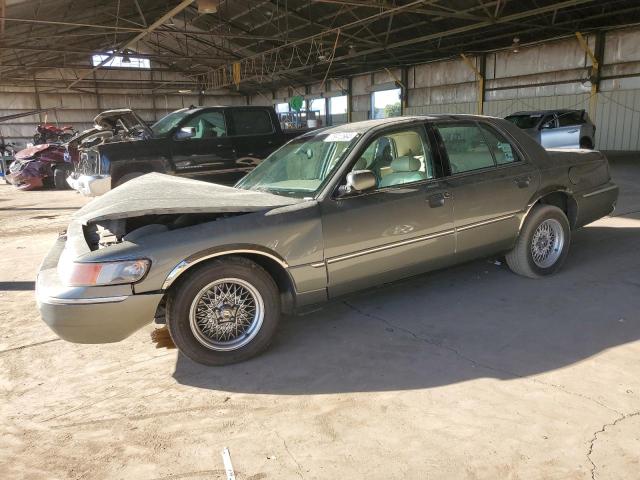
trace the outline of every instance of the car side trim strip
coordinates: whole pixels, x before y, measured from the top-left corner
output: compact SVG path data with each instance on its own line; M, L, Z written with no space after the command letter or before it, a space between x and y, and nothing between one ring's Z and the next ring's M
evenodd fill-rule
M477 222L459 227L456 228L456 231L463 231L474 228L490 224L509 219L513 218L517 212L512 212L512 213L498 217L493 218L488 220Z
M583 195L583 198L586 198L610 191L618 188L618 186L614 185L606 187Z
M275 261L286 269L290 266L285 261L278 257L267 252L255 249L231 249L229 250L221 250L211 254L197 255L193 256L178 263L170 272L167 276L162 286L162 290L168 289L178 276L185 270L193 265L212 258L240 253L246 253L255 254L267 257Z
M436 238L455 233L455 229L451 229L445 231L413 238L406 240L392 243L381 246L331 258L327 260L328 264L334 263L357 257L390 249Z
M82 305L93 304L116 303L126 300L129 296L123 296L102 297L88 298L61 298L44 296L40 296L37 298L38 302L45 304L60 305Z

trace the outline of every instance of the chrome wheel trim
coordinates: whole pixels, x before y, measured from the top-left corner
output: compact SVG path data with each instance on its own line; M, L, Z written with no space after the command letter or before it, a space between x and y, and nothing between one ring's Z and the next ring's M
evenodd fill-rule
M206 348L217 351L232 351L243 347L253 340L260 330L264 319L264 303L261 295L253 285L244 280L236 278L223 278L210 283L201 289L192 301L189 313L189 321L191 330L196 340Z
M554 265L561 256L565 241L565 234L561 224L558 220L552 219L546 219L537 227L533 234L530 246L531 253L534 263L541 268L548 268Z

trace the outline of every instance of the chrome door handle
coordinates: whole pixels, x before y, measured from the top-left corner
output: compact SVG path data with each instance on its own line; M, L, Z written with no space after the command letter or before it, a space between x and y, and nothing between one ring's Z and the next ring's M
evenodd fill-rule
M571 129L573 130L568 130L568 133L575 133L579 131L579 129Z
M446 198L451 198L451 194L448 192L441 192L429 196L428 198L429 206L432 208L436 208L444 206Z

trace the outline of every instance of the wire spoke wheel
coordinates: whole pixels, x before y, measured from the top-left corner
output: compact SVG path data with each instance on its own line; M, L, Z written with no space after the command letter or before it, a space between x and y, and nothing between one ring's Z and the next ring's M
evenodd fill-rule
M208 284L198 292L191 304L189 318L191 330L197 341L207 348L219 351L229 351L241 348L249 343L258 333L262 325L264 317L264 303L262 297L256 288L244 280L236 278L224 278Z
M530 247L533 260L536 265L541 268L547 268L555 264L562 254L565 240L564 231L560 222L554 219L546 219L537 227L532 237Z

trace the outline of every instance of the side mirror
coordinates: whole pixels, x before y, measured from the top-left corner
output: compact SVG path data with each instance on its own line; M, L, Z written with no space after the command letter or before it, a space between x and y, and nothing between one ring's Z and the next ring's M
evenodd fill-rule
M176 140L180 140L187 139L195 137L196 131L195 127L183 127L177 131L175 135Z
M358 170L348 173L346 179L346 193L366 191L376 187L377 181L375 174L369 170Z
M552 121L541 124L543 125L539 128L544 129L549 129L554 128L553 125L553 121Z

